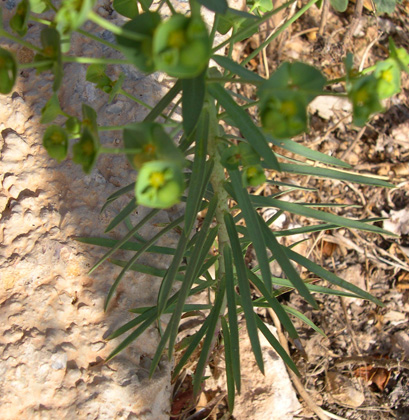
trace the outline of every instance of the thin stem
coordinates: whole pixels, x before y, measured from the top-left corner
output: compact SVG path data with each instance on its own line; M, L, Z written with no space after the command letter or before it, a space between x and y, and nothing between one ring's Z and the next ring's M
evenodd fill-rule
M0 30L0 35L28 48L33 50L39 53L43 53L42 49L26 41L11 34L4 30Z
M278 29L278 30L272 33L265 41L261 43L259 47L255 49L252 53L248 55L246 59L241 62L241 65L245 65L252 59L271 42L277 37L285 30L294 22L298 19L310 8L319 0L310 0L307 4L296 13L282 25Z
M51 25L51 21L34 16L31 15L30 18L31 21L34 21L44 25L49 26Z
M121 88L118 92L118 94L121 94L131 100L152 111L153 107L141 100L135 96L127 92ZM170 117L162 113L159 115L164 118L167 121L171 121L168 123L161 123L166 126L172 127L176 125L180 125L180 122L174 120Z
M53 61L51 60L46 60L42 61L36 62L35 61L27 63L19 63L18 66L19 69L36 68L49 65L53 63Z
M235 43L242 36L248 32L252 31L252 30L257 28L263 23L270 19L273 15L279 12L294 3L297 0L291 0L279 7L265 14L261 19L257 19L254 23L240 30L234 35L228 39L219 44L211 50L213 53L230 43Z
M101 154L128 154L132 155L135 154L140 154L142 150L138 149L131 149L117 148L113 148L101 147L98 149L98 153Z
M261 101L257 100L246 104L241 105L241 108L244 109L249 109L257 105ZM218 118L220 120L222 120L228 117L228 113L226 112L224 112L220 114L219 113Z
M250 84L258 86L262 84L264 81L262 80L258 81L247 79L232 79L232 78L228 76L226 77L219 77L207 78L206 82L209 83L233 83Z
M216 106L212 103L209 108L209 124L208 147L209 158L214 162L213 170L210 179L211 184L217 199L217 205L215 213L216 221L218 225L218 252L219 250L218 269L216 275L219 285L225 275L224 252L225 246L230 244L229 238L224 220L224 214L229 211L228 203L229 201L229 196L223 185L226 181L224 168L221 163L221 157L218 148L218 124ZM223 300L218 321L213 339L210 348L209 355L212 353L218 337L221 324L221 318L226 310L227 302L226 294L224 294Z
M176 10L174 8L172 4L169 0L165 0L166 3L170 10L172 14L172 15L176 14Z
M216 13L214 17L214 19L212 29L210 35L211 46L212 44L213 46L215 35L216 33L219 20L219 14Z
M83 64L111 64L130 65L129 61L121 59L102 58L88 57L81 57L69 56L63 55L62 58L63 62L71 62Z
M123 130L123 129L128 127L130 125L126 124L124 125L120 125L104 126L100 126L98 127L98 131L118 131ZM167 127L176 127L181 125L181 123L174 121L176 122L161 123L162 126Z
M143 101L131 94L127 92L121 88L118 93L121 94L126 97L150 110L154 108L153 107Z
M87 32L81 29L77 29L77 32L84 36L93 40L110 48L120 51L120 48L116 45L97 36L97 35L90 33Z
M88 19L92 21L103 28L108 30L117 35L119 35L138 42L148 38L148 35L138 34L127 30L114 24L103 18L93 11L90 11L88 15Z

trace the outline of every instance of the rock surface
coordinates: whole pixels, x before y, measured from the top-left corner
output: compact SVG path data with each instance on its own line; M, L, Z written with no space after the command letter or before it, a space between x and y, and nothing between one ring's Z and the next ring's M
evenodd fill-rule
M170 405L170 363L163 362L152 380L148 379L149 362L156 349L159 334L152 328L125 351L108 363L102 363L121 338L108 342L103 338L132 318L127 311L133 307L154 304L161 279L143 275L127 275L123 280L107 313L103 308L106 295L120 269L106 263L91 276L86 274L104 251L74 241L75 236L102 236L108 223L132 197L125 197L98 214L107 197L121 187L134 181L135 175L123 156L102 156L89 177L69 159L60 165L48 157L41 144L44 127L38 123L41 109L52 94L52 77L46 73L40 78L31 70L23 70L13 92L7 96L0 96L0 183L0 237L2 246L0 256L0 417L5 420L32 419L167 419ZM62 108L72 115L81 116L81 103L87 103L97 111L99 125L117 125L132 121L140 121L146 113L145 109L121 96L107 105L107 96L85 81L85 65L67 64L62 88L59 97ZM149 104L155 104L167 88L167 84L158 82L159 75L146 76L136 71L117 66L110 70L113 76L126 71L127 79L125 88ZM83 38L75 37L72 44L72 53L81 56L97 56L109 55L105 47ZM158 232L158 224L167 222L175 217L172 212L163 212L139 233L148 238ZM119 144L120 132L108 132L100 137L105 146L113 147ZM170 260L153 255L144 259L144 263L165 268ZM6 42L1 45L14 51L21 61L30 53L24 48ZM178 234L172 233L162 240L162 246L175 246ZM27 40L35 43L39 28L34 26L29 29ZM87 23L84 28L104 38L105 32ZM6 7L4 11L6 22L15 11ZM132 218L134 222L145 215L142 210ZM112 236L119 237L125 233L117 228Z
M0 238L0 413L1 420L92 419L160 420L169 418L171 390L170 376L171 364L163 360L152 380L148 379L149 366L159 339L156 329L150 329L118 356L108 363L102 362L121 340L106 341L105 337L132 318L127 311L132 307L152 305L156 299L161 279L146 275L127 273L106 313L103 308L107 293L120 270L106 262L90 276L86 273L103 254L103 250L75 242L75 236L102 236L109 222L132 197L124 196L99 214L100 209L109 195L134 180L135 175L123 156L101 156L91 174L87 176L70 159L59 164L49 158L41 144L44 128L39 121L41 110L52 94L52 75L45 73L39 78L33 70L22 70L13 93L0 97ZM107 104L107 96L85 81L86 65L65 64L65 75L59 98L62 108L71 115L81 116L81 103L86 103L97 110L99 125L118 125L143 119L147 110L124 97L118 97L111 103ZM169 85L160 74L148 76L123 66L111 66L108 74L115 79L123 71L126 76L125 89L150 105L156 104ZM250 412L261 414L265 407L276 402L261 395L277 386L269 382L287 377L281 361L279 371L270 375L270 364L266 364L268 374L258 394L251 397ZM82 37L75 36L72 41L71 55L121 57L102 46ZM176 210L161 213L139 232L148 239L159 231L158 225L174 220L178 215ZM29 49L4 41L1 45L15 52L21 62L30 62L33 57ZM114 147L120 144L120 131L101 133L101 141L104 146ZM165 269L170 259L152 254L142 258L144 263ZM119 24L122 19L115 14L109 15L109 1L100 1L99 13ZM110 34L87 22L84 29L111 42ZM160 241L161 246L175 246L179 234L172 232ZM7 1L3 10L6 23L14 13L16 2ZM39 27L31 26L26 41L37 43ZM244 405L250 394L243 394L238 404L238 412L244 413ZM127 230L119 228L107 235L119 239ZM257 417L291 419L289 412L281 409L278 417ZM147 213L141 208L132 218L133 224ZM293 395L289 405L298 404ZM282 395L274 391L275 398Z

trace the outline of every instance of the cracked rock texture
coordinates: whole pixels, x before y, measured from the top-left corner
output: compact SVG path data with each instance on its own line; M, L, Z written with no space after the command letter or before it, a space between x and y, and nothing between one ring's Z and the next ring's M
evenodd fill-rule
M130 273L123 279L106 313L103 308L107 292L121 269L108 263L104 264L89 277L87 272L105 250L75 242L74 236L103 236L107 224L132 197L127 195L99 214L106 198L118 188L134 181L135 175L123 156L101 156L91 174L87 176L70 159L59 164L48 157L41 144L44 127L39 122L41 109L52 94L52 76L47 73L37 77L34 70L22 70L12 94L0 97L0 339L0 416L1 420L62 419L120 419L155 420L168 419L171 389L169 361L161 363L152 380L148 379L149 366L159 339L156 329L148 329L142 337L109 363L102 363L122 338L108 342L103 338L132 318L127 311L132 307L154 305L161 279L146 275ZM99 125L117 125L141 120L147 111L122 96L107 105L107 96L85 81L86 65L67 64L62 88L59 93L61 107L70 114L81 117L81 103L87 103L97 111ZM121 71L126 73L125 89L153 106L168 86L157 74L146 76L133 69L112 65L110 75L117 78ZM90 40L74 36L71 53L82 56L120 56ZM162 212L139 232L147 238L157 233L161 225L180 215L175 211ZM1 44L15 53L21 61L31 62L33 54L27 49L2 39ZM101 134L102 145L109 147L120 146L120 131ZM152 254L143 257L143 263L165 268L170 259ZM174 231L161 240L160 245L174 247L179 236ZM8 1L3 8L4 20L8 21L15 11L15 3ZM37 44L39 27L34 26L29 29L26 40ZM106 38L109 34L88 23L84 29ZM126 231L120 228L107 235L118 239ZM134 223L147 213L141 208L132 218ZM61 123L65 120L61 117L55 123Z
M34 70L21 70L16 86L9 96L0 95L0 409L0 420L64 419L99 420L163 420L169 418L171 390L171 364L164 359L151 380L147 379L150 363L159 340L158 332L151 328L109 363L102 362L121 341L121 337L110 342L104 338L131 319L128 309L155 304L160 282L159 278L130 272L123 278L108 309L104 312L105 298L120 269L108 263L103 264L90 276L86 274L105 250L75 242L75 236L106 236L119 239L128 231L122 226L104 235L104 230L110 221L133 196L124 196L100 213L106 198L121 187L133 182L136 175L123 156L101 156L91 174L86 176L70 159L59 163L49 158L41 144L45 127L39 123L41 110L52 94L53 76L47 72L38 77ZM111 103L107 103L107 96L85 81L86 65L65 64L65 77L58 95L63 111L81 118L81 103L86 103L96 109L99 125L118 125L142 120L148 111L120 95ZM130 67L109 65L108 75L115 80L122 71L125 75L124 89L151 105L156 104L170 85L159 73L147 76ZM260 393L250 390L238 402L238 418L263 418L277 400L262 398L261 393L274 391L276 396L283 397L269 382L286 377L280 360L277 370L263 382ZM119 53L84 37L73 36L70 55L121 58ZM139 233L147 239L155 235L162 225L180 216L180 209L175 208L155 216ZM1 46L13 51L21 62L32 62L33 52L2 38ZM147 253L139 261L160 268L166 268L171 260L167 257ZM121 133L117 131L101 132L101 143L107 147L121 146ZM102 16L120 25L122 19L109 8L110 1L100 0L97 9ZM109 41L114 41L110 33L88 22L83 29ZM3 2L3 18L6 24L14 13L17 1L7 0ZM178 232L170 232L157 245L175 247L178 239ZM25 40L37 44L40 27L33 25L29 29ZM146 215L147 209L140 209L130 218L134 224ZM289 418L286 403L282 403L281 418ZM187 1L174 2L183 12L187 7ZM60 117L53 123L62 124L65 118ZM130 258L123 251L117 258ZM236 7L242 0L235 0L230 4ZM247 374L253 377L254 365ZM207 22L212 21L212 15L208 13ZM285 382L285 387L291 389L290 383ZM297 404L290 398L290 405ZM246 399L250 406L245 409Z

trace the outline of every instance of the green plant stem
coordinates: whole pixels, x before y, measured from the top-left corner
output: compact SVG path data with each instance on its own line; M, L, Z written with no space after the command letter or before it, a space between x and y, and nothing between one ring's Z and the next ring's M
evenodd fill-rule
M30 18L31 21L34 21L44 25L49 26L51 25L51 22L48 20L44 19L31 15Z
M4 37L9 39L19 44L35 51L39 53L43 53L42 49L22 39L11 34L4 30L0 30L0 37Z
M259 47L257 48L242 61L240 65L245 65L252 59L256 56L271 42L277 37L301 16L319 0L311 0L296 13L282 25L281 25L279 29L270 35L265 41L261 43Z
M90 33L87 32L81 29L77 29L77 32L82 35L97 42L115 50L120 51L120 48L116 45L97 36L97 35Z
M105 40L91 33L89 33L81 29L77 29L76 31L80 34L99 43L116 50L120 52L120 48L116 45ZM39 18L35 16L30 16L30 20L40 23L44 25L49 26L51 25L51 21L45 19Z
M225 269L223 251L225 246L230 244L226 226L224 220L224 214L229 211L228 202L230 197L224 187L225 180L225 172L218 149L218 122L216 108L212 105L209 111L210 120L209 125L208 150L210 158L214 163L213 171L210 177L210 181L218 200L215 215L218 226L218 243L219 257L218 261L219 265L216 275L219 285L221 280L225 275ZM223 316L227 305L227 299L225 294L222 304L218 321L212 343L210 348L209 355L211 354L216 342L221 325L221 316Z
M130 64L129 61L121 59L100 58L90 57L81 57L69 56L63 55L62 58L63 62L71 62L83 64L116 64L125 65Z
M127 92L121 88L118 92L118 94L120 94L126 97L150 110L154 108L153 107L143 101L131 94Z
M19 69L35 68L45 66L53 63L53 61L51 60L44 60L44 61L24 63L19 63L18 66Z
M217 45L212 49L213 54L214 53L225 46L231 43L233 44L239 40L243 35L250 31L259 27L263 23L267 21L274 15L294 3L297 0L290 0L279 7L270 12L266 13L261 19L255 19L254 23L238 31L228 39ZM319 0L315 0L314 3L317 1Z
M233 83L250 84L258 86L262 84L264 81L262 80L258 81L246 79L232 79L232 78L228 76L226 77L219 77L207 78L206 83L210 84L211 83Z
M121 88L118 92L118 94L120 94L148 109L151 110L153 109L153 106L151 106L145 102ZM172 119L170 114L169 116L162 113L159 115L164 118L167 121L172 121L168 123L163 123L163 125L171 127L174 127L178 125L181 125L181 123L177 121Z
M90 11L87 18L103 28L108 30L115 34L115 35L119 35L138 42L148 38L148 35L137 34L133 32L124 29L114 24L103 18L93 11Z
M170 1L171 0L165 0L165 2L169 8L172 14L173 15L177 13L175 9Z

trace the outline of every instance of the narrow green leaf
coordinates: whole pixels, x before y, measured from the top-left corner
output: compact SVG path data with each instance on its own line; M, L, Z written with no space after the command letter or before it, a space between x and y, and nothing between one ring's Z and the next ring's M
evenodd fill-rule
M306 316L295 309L291 307L285 305L284 308L287 312L293 315L298 318L313 329L314 330L324 337L326 337L326 334L308 318Z
M143 244L129 241L124 242L108 238L88 237L76 237L75 240L79 242L103 247L108 248L115 248L114 252L119 249L127 250L132 251L138 251L142 248ZM175 255L175 249L169 247L153 246L144 252L146 252L164 255ZM135 234L135 231L132 231L131 237Z
M294 153L305 158L311 159L311 160L324 163L331 165L338 166L346 168L351 168L351 165L348 164L339 159L333 157L317 151L315 151L292 140L288 139L275 139L274 137L266 135L268 141L272 142L273 144L286 150Z
M251 196L251 199L254 206L259 207L273 207L296 214L330 223L341 227L345 227L391 236L397 236L392 233L380 228L376 226L369 225L360 221L349 219L329 213L317 210L301 205L287 202L267 197L255 196Z
M303 234L307 234L324 231L329 230L335 230L340 228L340 226L332 224L325 223L321 224L301 227L297 228L294 228L286 230L282 230L274 232L274 235L277 237L297 235ZM380 221L385 220L385 218L369 218L367 219L361 219L360 222L367 223L367 222L372 223Z
M116 251L120 248L131 239L134 233L135 233L151 219L158 213L158 209L154 209L146 215L131 231L120 240L116 242L116 244L91 268L88 274L90 274L104 262L108 258ZM78 241L83 242L85 241L77 237ZM98 245L98 243L95 244Z
M135 211L138 206L136 202L135 198L132 198L130 202L119 212L117 216L116 215L109 224L105 231L105 233L106 233L112 230L126 218Z
M168 270L159 269L149 266L141 264L134 263L129 269L130 270L146 274L157 277L163 278ZM116 265L121 267L125 267L128 261L124 261L115 259L110 259L109 262ZM176 275L176 280L181 281L183 280L184 276L185 275L179 274L181 275Z
M204 6L208 9L219 14L224 14L227 12L228 8L228 4L226 0L198 0L198 3L202 4Z
M166 274L161 284L158 295L157 304L158 312L159 316L162 314L166 306L166 303L172 290L173 284L175 280L178 269L183 259L188 242L188 237L183 230L179 241L174 256Z
M268 291L264 284L259 277L255 275L251 270L247 270L247 274L250 279L259 290L264 298L266 299L271 308L274 308L276 299L274 293L271 293L271 291ZM286 313L286 317L282 318L281 314L277 314L283 326L292 338L298 338L298 334L293 324ZM284 307L280 305L281 310L285 313Z
M144 119L144 121L155 121L156 118L160 116L165 109L169 106L182 89L182 81L178 80L174 85L162 98L158 103L148 114Z
M210 304L185 304L183 308L183 313L193 312L195 313L199 311L208 310L212 309L214 305ZM151 307L143 307L129 310L129 312L135 313L140 314L138 313L143 313L147 310L152 309L157 307L155 306ZM174 307L175 309L175 304L171 304L173 305L170 305L166 308L164 313L168 314L169 313L173 313Z
M269 168L280 171L280 166L274 153L269 146L265 137L259 128L254 123L248 113L240 107L223 87L217 84L211 84L207 87L210 93L223 107L247 140L256 151L263 157L265 165Z
M298 291L303 298L308 302L316 309L318 309L318 305L310 293L308 289L286 255L283 251L281 246L278 242L276 238L273 233L260 216L259 219L260 224L267 246L270 250L278 263L283 270L286 275L294 286Z
M352 284L340 278L333 273L326 270L322 267L308 259L309 258L304 257L290 249L283 247L284 251L290 259L303 266L320 277L328 281L333 284L338 286L355 294L362 298L370 301L380 306L383 306L383 303L373 296L367 292Z
M193 336L191 341L189 345L173 372L172 378L176 378L197 347L205 334L208 328L210 321L207 317L202 326Z
M314 188L304 187L297 185L291 184L293 183L288 183L272 180L271 180L266 181L270 184L283 187L287 187L293 189L308 191L315 191L318 189Z
M217 290L213 308L207 318L209 319L209 325L202 347L199 359L197 365L194 377L193 384L193 391L194 395L198 395L200 389L205 368L209 358L212 347L212 343L217 340L216 329L221 314L225 293L225 278L220 280L218 291Z
M280 163L281 169L284 172L305 175L311 175L321 177L346 181L361 184L378 186L382 187L393 188L394 185L382 180L375 178L370 178L366 176L359 175L347 172L343 172L331 169L315 167L306 165L300 165Z
M283 360L286 364L289 367L299 376L301 376L294 362L268 328L260 318L257 315L256 318L257 326L278 354Z
M206 170L207 144L209 131L209 114L205 108L202 114L196 132L196 140L195 155L192 168L192 174L190 178L189 189L189 193L187 198L185 216L185 223L184 230L187 235L191 231L201 203L204 191L209 181L211 172Z
M226 245L223 250L223 254L225 267L226 283L226 292L229 324L230 328L230 333L229 337L230 345L232 351L231 356L231 360L234 379L234 383L236 384L237 392L240 393L241 387L240 351L239 344L239 332L237 316L237 308L235 296L236 296L235 289L235 284L233 272L233 267L232 252L230 247Z
M255 358L260 371L264 373L264 366L257 328L256 321L256 316L254 312L249 284L247 277L246 269L237 233L232 216L226 212L224 219L230 241L233 258L236 268L238 280L238 284L240 289L240 294L242 298L242 306L245 314L247 330Z
M103 206L101 210L101 213L105 210L107 206L116 200L121 196L127 193L132 192L134 191L135 187L135 182L132 183L122 188L109 196Z
M342 291L343 290L331 289L326 287L313 284L308 282L313 280L311 279L305 281L306 285L311 292L313 292L331 295L338 296L357 298L362 298L362 297L354 293ZM289 280L284 278L272 277L272 281L273 285L278 286L282 286L282 288L280 289L274 289L274 295L278 296L289 291L294 290L294 286L292 284ZM250 278L256 285L257 281L254 276L256 271L258 271L256 266L253 270L249 270L248 274ZM261 278L256 276L260 282L261 282ZM284 293L281 289L286 289ZM267 305L272 306L268 302ZM254 306L258 306L258 302L257 305Z
M107 340L111 340L125 333L131 329L135 327L153 316L155 316L156 312L155 307L153 307L140 314L139 316L128 322L116 330L111 334L107 337Z
M105 301L104 310L107 310L109 303L113 296L120 282L128 270L142 254L161 238L165 234L177 226L183 221L183 217L180 217L169 224L145 243L142 246L128 262L123 268L113 284L110 289L107 296Z
M171 319L170 322L172 330L169 340L169 357L171 356L178 332L178 328L182 312L183 305L187 297L192 284L196 277L209 251L212 246L217 235L218 226L215 227L209 230L216 209L217 199L213 199L209 205L207 213L198 236L198 240L194 248L186 271L185 278L179 291L179 300Z
M234 409L235 391L235 378L233 366L233 362L232 357L234 353L231 343L231 338L228 325L224 317L222 317L221 320L224 342L225 354L226 376L227 389L228 397L228 405L230 413L232 413Z
M236 75L242 78L247 80L251 80L257 82L264 81L264 79L256 73L247 69L238 63L234 61L228 57L219 55L213 55L212 58L215 62L224 68L228 70L234 75Z
M242 180L238 170L231 170L229 172L236 199L245 219L248 230L249 236L252 241L260 267L264 283L269 291L271 291L271 282L270 280L271 274L267 255L266 246L256 212L251 203L249 195L242 185Z
M206 71L203 71L201 74L193 78L185 79L182 80L182 108L183 126L186 136L190 136L196 126L203 108L206 90L206 86L205 79Z
M155 314L153 314L147 319L133 332L114 349L109 355L104 362L108 362L110 360L123 350L140 336L155 320L156 319Z

